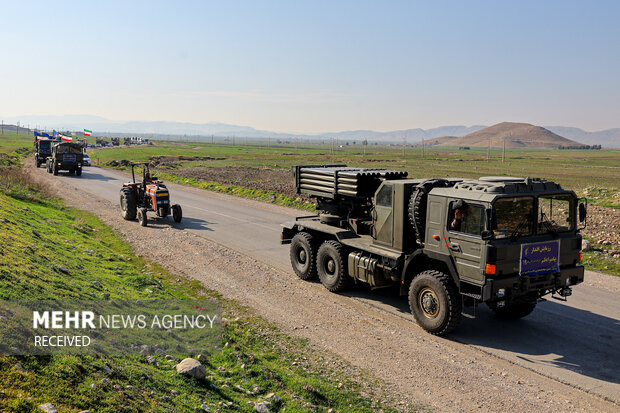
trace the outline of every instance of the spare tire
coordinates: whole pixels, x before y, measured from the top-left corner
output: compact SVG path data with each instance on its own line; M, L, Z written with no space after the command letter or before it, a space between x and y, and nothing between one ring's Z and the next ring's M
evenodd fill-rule
M440 187L448 187L452 185L447 179L431 179L424 181L416 186L411 195L409 203L408 214L411 225L415 231L417 240L420 245L424 242L425 232L425 227L427 204L428 194L433 188Z

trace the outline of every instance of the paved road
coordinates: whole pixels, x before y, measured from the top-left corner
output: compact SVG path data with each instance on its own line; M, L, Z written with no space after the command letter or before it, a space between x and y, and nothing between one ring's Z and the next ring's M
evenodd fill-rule
M604 289L588 285L577 286L568 302L550 300L539 305L532 315L523 320L507 323L496 320L485 306L478 307L475 320L465 318L457 331L450 335L451 339L486 353L491 357L499 357L549 377L599 395L620 404L620 301L616 295L620 290L620 278L587 272L586 276L612 286ZM279 244L280 223L289 219L299 212L282 208L266 208L253 202L172 184L170 184L172 202L182 204L184 215L183 226L190 231L243 253L284 271L291 272L288 256L288 248ZM126 179L120 172L92 167L86 169L81 178L61 174L58 178L95 196L117 203L120 185ZM351 298L411 320L406 301L390 290L371 291L361 287L345 294Z

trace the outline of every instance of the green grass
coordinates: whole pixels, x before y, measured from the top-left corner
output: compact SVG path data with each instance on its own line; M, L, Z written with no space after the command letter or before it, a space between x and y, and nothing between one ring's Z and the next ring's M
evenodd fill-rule
M620 258L616 257L612 257L604 253L603 249L613 249L614 246L604 245L599 244L590 239L592 250L587 252L582 252L582 263L589 270L617 276L620 276Z
M60 411L77 411L87 409L100 412L171 411L192 411L204 404L214 411L225 408L230 411L255 411L250 402L271 401L270 411L325 411L330 408L345 412L369 412L383 406L365 395L348 373L350 368L342 361L326 364L324 356L310 349L306 342L285 336L273 325L232 301L223 299L214 291L205 290L197 283L178 278L157 264L134 255L130 246L115 232L90 213L66 207L61 201L46 194L45 190L18 173L21 168L11 167L0 171L16 178L0 188L0 299L9 300L70 299L75 300L192 299L208 297L220 299L227 322L223 325L222 351L208 355L204 364L208 372L206 380L189 379L175 373L174 363L156 355L156 364L150 364L140 355L107 357L85 356L0 356L0 411L23 412L36 411L39 404L51 403ZM360 373L363 380L373 385L375 380L368 374ZM267 397L274 392L281 400ZM196 355L174 354L180 358Z
M469 150L447 147L442 148L434 147L426 149L424 159L420 148L407 148L403 159L402 147L395 146L369 145L365 157L362 145L348 145L331 152L329 145L305 145L298 147L280 145L276 147L214 144L207 142L166 142L156 141L153 145L133 147L122 147L95 151L90 155L101 164L114 160L148 161L152 156L191 156L216 158L212 160L184 161L183 166L245 166L289 169L291 165L307 163L345 163L349 165L406 170L412 178L446 176L473 178L482 176L499 175L540 177L559 182L565 188L574 190L581 196L586 196L592 204L616 208L620 208L620 182L617 177L620 172L620 149L591 150L507 150L505 161L501 160L501 149L491 150L491 158L488 162L486 148L473 148Z

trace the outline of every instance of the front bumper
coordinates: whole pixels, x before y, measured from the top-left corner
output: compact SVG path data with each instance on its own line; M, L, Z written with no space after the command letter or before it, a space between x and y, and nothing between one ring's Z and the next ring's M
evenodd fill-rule
M534 297L539 298L550 293L557 291L565 287L569 287L583 282L584 278L584 267L580 265L561 268L559 272L535 275L521 276L518 275L506 276L499 278L488 279L483 290L483 301L497 301L502 300L511 301L523 297Z

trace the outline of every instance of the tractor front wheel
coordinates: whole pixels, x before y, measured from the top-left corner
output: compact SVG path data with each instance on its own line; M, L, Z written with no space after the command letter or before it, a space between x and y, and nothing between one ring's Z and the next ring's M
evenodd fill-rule
M178 223L181 222L182 218L182 209L180 205L176 204L174 206L173 204L171 208L172 210L172 214L174 222Z
M147 212L146 208L140 208L138 211L138 220L141 226L146 227L148 222L147 219Z
M121 189L120 194L120 204L122 217L126 220L135 220L137 213L137 206L135 193L132 188L126 187Z

